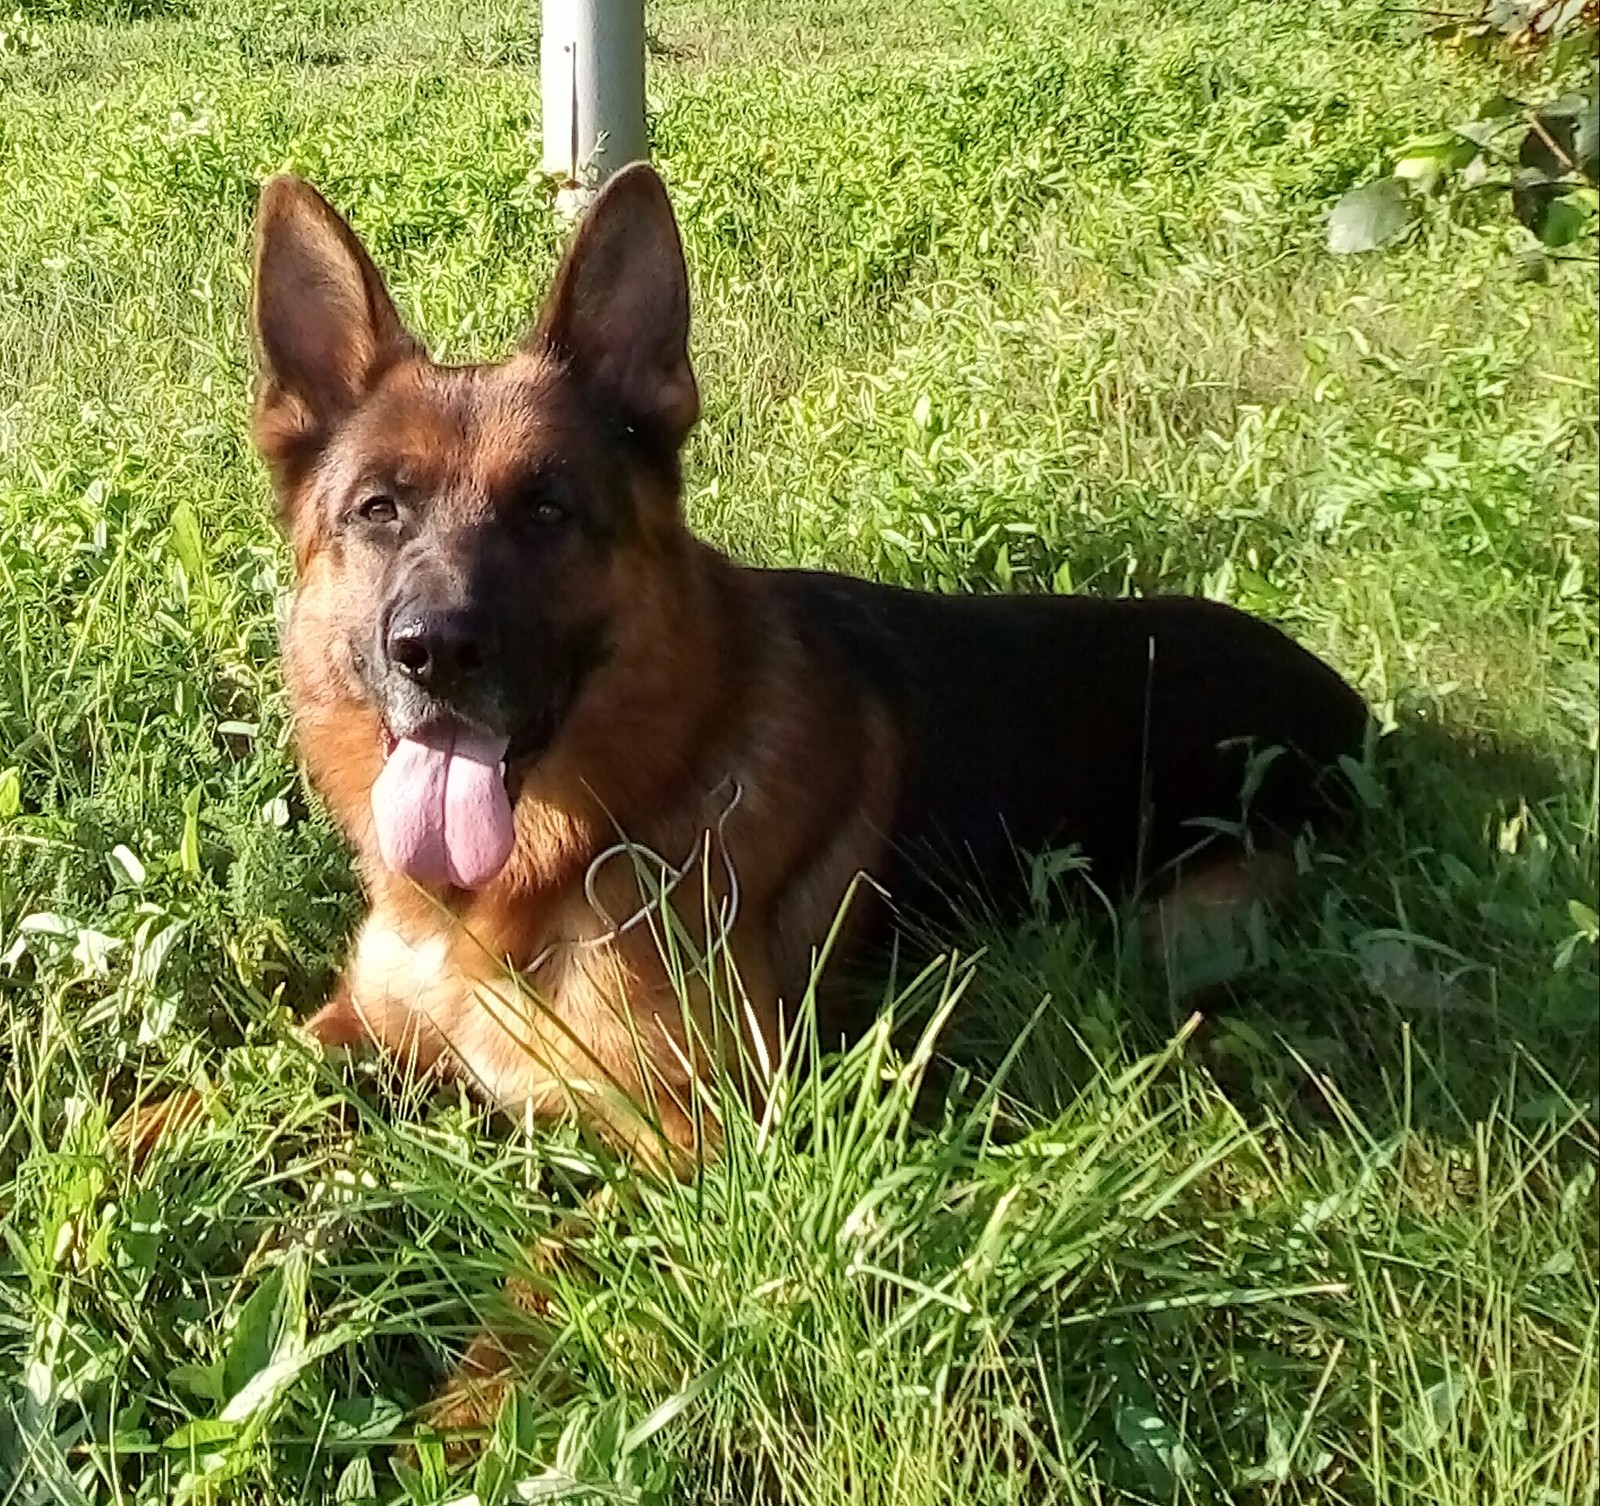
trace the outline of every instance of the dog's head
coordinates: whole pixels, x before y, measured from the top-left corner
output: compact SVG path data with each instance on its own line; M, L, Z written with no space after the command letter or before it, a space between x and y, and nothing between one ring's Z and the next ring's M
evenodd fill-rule
M563 261L541 316L517 353L497 364L455 367L434 364L402 324L374 265L343 219L307 184L283 177L266 185L259 209L253 311L259 366L254 429L297 560L297 595L285 641L285 666L309 774L363 854L429 886L474 890L494 879L513 849L511 787L550 750L588 685L617 650L621 615L637 611L643 567L684 550L677 454L700 409L687 349L688 289L681 245L666 194L655 172L640 164L616 176L591 206Z

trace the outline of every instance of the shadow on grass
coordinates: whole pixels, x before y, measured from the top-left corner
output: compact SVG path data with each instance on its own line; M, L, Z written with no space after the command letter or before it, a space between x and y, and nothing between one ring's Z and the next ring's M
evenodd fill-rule
M1191 1046L1242 1110L1268 1106L1314 1122L1330 1115L1329 1091L1350 1104L1375 1136L1407 1125L1456 1138L1495 1107L1530 1121L1595 1107L1600 1055L1596 1015L1594 768L1586 757L1561 761L1525 747L1476 743L1415 723L1386 740L1380 762L1383 785L1356 838L1338 851L1317 853L1292 908L1220 943L1207 986L1194 993L1175 988L1139 942L1131 912L1112 921L1101 905L1068 905L1013 925L992 921L968 931L958 945L985 951L978 984L947 1038L953 1063L983 1076L1001 1061L1037 1009L1030 1048L1008 1070L1007 1091L1040 1113L1055 1113L1075 1097L1100 1063L1159 1047L1197 1013L1203 1018Z

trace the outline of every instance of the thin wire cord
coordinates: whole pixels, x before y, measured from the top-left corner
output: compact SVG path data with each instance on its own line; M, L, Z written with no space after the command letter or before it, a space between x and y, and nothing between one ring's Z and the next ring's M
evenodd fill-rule
M584 894L592 909L610 928L602 935L577 942L580 946L591 947L609 944L642 922L655 908L666 900L691 872L700 856L700 841L681 866L674 866L652 849L625 839L605 848L591 862L584 877ZM658 894L647 900L626 920L617 923L605 908L596 891L598 875L605 864L619 855L642 857L654 865L661 874L661 888ZM731 785L731 796L717 819L714 834L708 831L707 838L715 841L728 879L729 892L724 904L722 927L724 934L731 930L739 914L741 895L738 875L728 854L724 836L726 823L743 799L743 786L729 775L720 783Z

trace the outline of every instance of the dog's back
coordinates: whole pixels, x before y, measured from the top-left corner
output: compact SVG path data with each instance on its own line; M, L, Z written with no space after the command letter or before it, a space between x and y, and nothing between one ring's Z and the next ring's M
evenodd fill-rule
M1256 840L1280 839L1339 813L1341 787L1328 773L1342 756L1359 754L1368 717L1362 700L1334 671L1273 626L1218 603L1188 598L1106 600L1078 597L940 597L812 572L770 572L769 579L824 660L830 658L891 708L906 747L892 839L897 859L886 878L899 903L917 903L956 866L1001 895L1020 874L1017 853L1076 844L1095 882L1113 893L1161 876L1186 856L1236 850L1246 831Z

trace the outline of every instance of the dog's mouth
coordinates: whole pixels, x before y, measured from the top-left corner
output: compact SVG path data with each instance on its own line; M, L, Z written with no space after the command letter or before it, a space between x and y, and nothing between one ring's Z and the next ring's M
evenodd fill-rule
M380 854L389 869L429 888L482 889L502 871L515 845L512 796L507 783L509 739L452 719L431 722L402 737L383 726L385 762L371 790L371 805Z
M481 890L500 874L515 847L513 812L523 785L556 742L576 693L576 678L552 679L538 698L528 697L509 720L491 698L483 706L455 706L439 698L381 682L368 690L379 719L383 764L369 795L381 861L392 871L430 889Z

